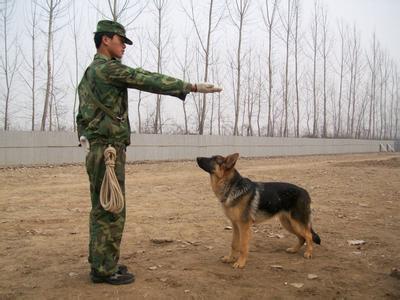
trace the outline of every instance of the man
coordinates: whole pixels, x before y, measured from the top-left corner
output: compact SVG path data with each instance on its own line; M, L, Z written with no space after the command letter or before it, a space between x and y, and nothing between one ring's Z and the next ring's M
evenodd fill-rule
M123 193L125 196L125 166L126 148L130 143L130 136L131 132L128 114L128 95L127 88L133 88L148 92L173 96L185 101L186 95L191 92L209 93L220 92L222 89L206 83L193 84L161 74L149 72L139 68L134 69L122 64L120 60L123 56L127 44L131 45L132 41L126 37L124 27L116 22L103 20L98 22L94 38L97 51L93 61L87 69L78 87L79 99L79 110L77 116L78 136L89 142L90 148L86 158L86 168L89 176L92 207L90 215L90 231L89 254L88 260L91 266L91 279L93 283L126 284L134 282L134 275L128 272L127 266L118 264L121 240L125 221L125 208L119 213L112 213L104 210L100 202L100 190L106 167L103 154L106 147L111 144L116 150L115 173Z

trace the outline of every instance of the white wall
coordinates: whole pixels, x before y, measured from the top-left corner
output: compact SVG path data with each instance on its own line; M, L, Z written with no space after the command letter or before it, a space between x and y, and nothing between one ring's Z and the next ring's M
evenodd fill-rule
M238 152L244 157L259 157L293 155L328 154L349 153L380 152L380 144L388 144L394 149L396 141L357 140L353 139L268 138L264 137L205 136L193 135L139 135L133 134L131 138L132 144L127 148L127 161L162 160L189 160L199 156L209 156L217 154L223 155ZM77 134L70 132L0 132L0 166L41 165L49 164L80 163L84 161L85 153L78 145Z

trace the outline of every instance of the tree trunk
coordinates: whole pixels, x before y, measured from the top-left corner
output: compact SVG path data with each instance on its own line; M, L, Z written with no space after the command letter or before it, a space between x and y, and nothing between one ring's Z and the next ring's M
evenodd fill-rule
M322 44L323 52L323 130L322 137L326 138L328 136L327 131L327 93L326 89L327 75L327 62L328 52L329 50L327 46L328 23L327 18L327 14L326 12L323 8L321 13L322 17L322 29L323 35L322 40L323 46Z
M75 123L76 115L76 107L78 100L78 88L79 80L78 75L79 69L78 48L77 36L76 23L75 14L76 16L75 7L75 0L73 2L74 19L73 20L73 33L75 56L75 89L74 94L73 115L73 127L75 133L76 129L76 121Z
M339 29L340 36L341 40L341 53L340 74L339 92L338 105L338 113L337 128L335 136L337 137L341 136L342 110L342 99L343 87L344 67L344 55L345 57L344 47L345 41L343 29L343 22L341 22Z
M283 136L287 138L289 134L288 129L288 90L289 84L288 80L289 72L289 40L291 28L291 22L290 18L291 10L291 0L288 0L287 24L286 33L286 39L285 46L286 44L285 69L285 75L284 96L284 127Z
M236 103L235 114L234 135L238 135L238 125L240 106L240 97L241 77L241 54L242 38L243 18L240 18L239 35L237 53L237 71L236 92Z
M317 137L318 131L317 133L318 127L318 107L316 85L316 78L317 72L316 68L317 62L317 54L318 46L317 42L318 32L318 19L316 3L315 3L314 7L315 17L314 15L313 47L313 131L312 133L313 137Z
M161 74L162 66L162 46L161 42L162 20L162 8L163 4L160 2L156 5L158 12L158 30L157 51L157 72ZM156 113L154 127L154 132L155 134L160 133L162 133L161 108L161 95L157 94L156 97Z
M32 47L32 84L31 88L32 98L32 109L31 126L31 130L34 131L35 129L35 113L36 113L35 109L36 105L35 101L36 83L36 53L35 49L36 35L36 28L37 24L36 19L36 11L37 7L35 2L34 4L34 8L32 24L32 33L31 37Z
M296 114L295 131L295 135L296 137L300 137L300 105L299 86L298 65L298 41L299 19L299 1L297 0L295 6L295 37L294 41L295 51L294 56L295 54L295 78L296 100Z
M53 74L52 73L51 57L51 53L53 38L53 32L54 10L54 2L53 0L49 0L49 17L48 24L47 47L47 76L45 96L43 113L42 117L41 126L41 131L45 131L46 127L46 124L48 113L49 104L51 96L51 88L52 90L51 83Z
M208 24L207 39L205 53L205 63L204 78L204 82L207 82L208 80L209 57L210 52L211 32L212 18L213 4L213 0L210 1L208 20ZM204 131L205 117L206 109L206 105L207 101L206 94L203 94L203 100L202 109L199 127L199 134L202 135Z
M137 108L138 116L138 131L140 135L142 132L142 126L141 113L140 109L142 98L142 91L139 91L138 96L138 104Z
M371 90L370 101L369 110L368 131L368 138L374 138L375 136L375 112L376 84L376 61L378 49L376 43L376 39L375 32L373 36L372 53L372 61L373 62L369 61L369 65L371 72Z
M272 98L272 91L273 87L272 78L273 71L272 70L272 39L273 27L275 18L275 14L277 10L277 0L274 0L271 15L269 10L269 3L268 5L269 0L266 0L265 3L266 10L266 14L263 13L264 23L267 28L268 34L268 49L267 53L268 65L268 106L267 129L267 136L273 136L273 126L272 105L273 107Z

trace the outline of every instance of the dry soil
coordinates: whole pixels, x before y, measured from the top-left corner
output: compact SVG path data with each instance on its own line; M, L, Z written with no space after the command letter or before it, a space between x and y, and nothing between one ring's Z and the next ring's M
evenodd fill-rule
M396 154L357 154L347 155L290 157L255 159L240 159L236 166L242 175L258 181L288 181L306 188L312 196L313 226L322 239L322 246L315 246L314 258L308 261L302 257L304 249L298 254L288 254L284 250L296 242L296 238L285 231L275 219L254 227L247 267L242 270L234 270L231 265L220 262L220 257L228 253L232 232L217 200L210 189L208 175L196 166L195 161L173 162L153 162L128 165L126 170L127 204L127 219L121 251L121 262L127 265L136 275L136 283L120 287L104 284L92 284L89 279L89 266L87 262L88 218L90 208L88 179L83 165L0 169L0 299L299 299L400 299L400 279L390 276L391 269L400 266L400 156ZM360 245L350 245L355 240L362 241Z

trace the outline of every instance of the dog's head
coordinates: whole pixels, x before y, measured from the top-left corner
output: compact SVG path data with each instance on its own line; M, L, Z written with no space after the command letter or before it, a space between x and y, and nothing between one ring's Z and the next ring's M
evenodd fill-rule
M219 178L223 178L225 176L233 170L237 160L239 156L238 152L225 157L218 155L210 157L197 157L197 162L199 167L210 174L211 176L215 176Z

